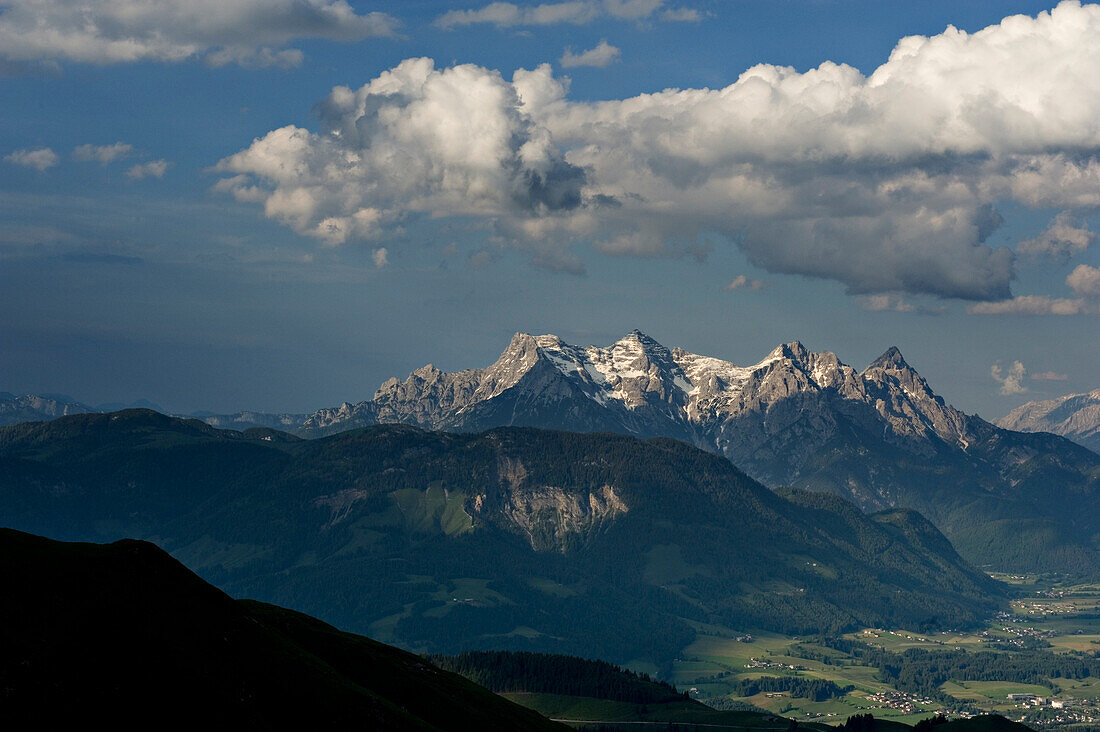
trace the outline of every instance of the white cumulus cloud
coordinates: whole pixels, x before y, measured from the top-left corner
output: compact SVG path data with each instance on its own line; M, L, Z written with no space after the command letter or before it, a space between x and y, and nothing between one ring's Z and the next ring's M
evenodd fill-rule
M257 66L271 65L286 66L301 62L300 51L281 48L296 39L315 38L344 41L394 34L396 20L383 13L358 14L345 0L97 0L0 0L0 58L12 62L77 62L103 64L144 61L173 62L204 55L213 66L234 63Z
M1082 264L1076 267L1066 278L1066 282L1077 295L1088 297L1100 298L1100 268Z
M91 144L85 144L75 147L73 151L73 159L82 162L98 162L102 164L107 164L129 156L133 151L133 146L127 143L117 142L112 144L99 146Z
M275 130L242 151L221 161L216 169L238 175L221 186L244 200L262 198L267 215L335 245L351 238L373 238L412 211L438 216L474 216L512 220L516 236L538 236L539 219L554 212L579 207L584 171L567 163L546 129L525 113L515 87L498 73L468 64L438 71L430 59L410 59L357 90L338 86L318 107L324 129L318 133L291 126Z
M167 160L161 159L134 165L127 170L127 176L135 180L140 180L146 178L162 178L171 164Z
M1065 282L1074 293L1075 297L1069 298L1061 298L1042 295L1025 295L999 301L975 303L966 309L972 314L993 315L1018 314L1033 315L1091 315L1100 314L1100 268L1081 263L1066 278Z
M999 301L981 302L968 306L967 312L971 314L988 315L1062 315L1066 316L1096 314L1100 313L1100 305L1085 298L1059 298L1042 295L1023 295Z
M3 157L5 161L14 164L34 168L40 171L44 171L49 168L58 165L59 157L50 147L34 149L19 149Z
M619 48L611 45L605 40L601 40L594 48L574 54L571 48L566 48L564 53L560 60L561 67L570 68L585 66L598 67L605 67L620 60L621 52Z
M613 255L684 256L716 234L740 247L753 265L769 271L836 280L855 294L920 294L982 301L974 312L1073 308L1063 302L1010 299L1015 253L986 241L1002 222L998 202L1076 211L1100 202L1100 6L1068 0L1035 17L1015 16L973 34L950 27L938 36L902 38L886 62L869 74L831 61L805 72L762 63L747 70L732 84L719 89L670 89L631 98L588 103L569 100L567 79L555 78L549 65L515 72L510 81L494 70L467 65L438 70L426 59L410 59L356 90L338 87L321 104L321 130L281 127L218 164L230 177L216 187L264 205L267 215L329 242L384 237L408 216L473 217L488 225L509 244L536 252L535 259L577 269L575 246L585 243ZM527 13L579 18L583 9L646 15L639 5L579 2L521 7L499 2L473 13L493 12L502 26L532 22Z
M1027 372L1022 362L1017 360L1009 368L1007 372L1004 372L999 364L994 364L991 368L991 377L1000 384L1000 393L1004 395L1011 395L1024 393L1028 391L1028 388L1022 384Z
M1088 227L1069 212L1061 212L1051 222L1047 229L1036 238L1023 241L1017 247L1018 252L1035 256L1044 256L1057 259L1065 260L1088 249L1095 240L1096 234L1088 229Z
M372 250L372 261L375 267L381 269L388 265L388 251L386 247L380 247Z

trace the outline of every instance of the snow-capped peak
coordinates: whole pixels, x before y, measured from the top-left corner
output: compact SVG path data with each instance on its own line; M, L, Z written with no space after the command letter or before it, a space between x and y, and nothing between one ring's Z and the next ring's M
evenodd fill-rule
M447 374L429 365L417 370L403 382L388 380L375 396L379 420L399 420L431 425L484 404L515 388L528 389L533 399L549 388L557 398L589 400L631 419L659 419L689 431L729 423L751 414L765 414L782 401L798 395L821 395L814 398L860 402L878 412L896 434L922 437L934 433L949 442L958 442L966 430L965 415L945 405L893 347L860 374L829 351L812 352L797 340L779 345L759 362L748 366L665 346L636 329L608 346L574 346L551 334L516 333L497 361L487 368Z

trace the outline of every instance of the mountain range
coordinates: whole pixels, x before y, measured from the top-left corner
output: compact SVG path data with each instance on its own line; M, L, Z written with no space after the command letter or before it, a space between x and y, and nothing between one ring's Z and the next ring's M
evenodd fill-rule
M583 432L613 432L643 437L669 437L724 456L755 479L772 488L791 486L843 495L868 512L904 507L922 512L975 564L1008 571L1050 570L1081 574L1100 573L1100 455L1062 438L1046 433L1027 434L997 426L948 405L894 347L859 372L828 351L811 352L798 342L781 345L756 364L741 367L724 360L664 346L636 330L609 347L575 347L552 335L516 334L496 362L486 368L448 373L427 364L402 380L388 379L369 400L299 415L246 412L201 417L209 425L238 430L261 426L312 438L374 424L399 423L435 430L476 432L502 426L525 426ZM1087 406L1073 424L1087 437ZM1081 400L1069 400L1059 409L1043 412L1056 416Z
M273 430L226 431L144 410L78 415L0 429L0 525L71 540L150 539L227 592L300 609L335 625L418 650L445 653L487 648L582 654L622 663L642 658L660 664L673 659L701 627L766 628L790 633L833 632L867 626L921 628L967 626L987 617L1004 602L1003 587L961 559L942 534L916 512L894 509L868 516L839 496L795 490L770 491L719 456L664 437L645 441L616 434L582 434L510 427L479 433L432 432L404 425L381 425L308 441Z
M664 346L637 330L608 347L572 346L553 335L516 334L496 362L486 368L447 373L427 364L402 380L386 380L371 400L322 410L303 417L279 416L280 426L307 437L378 423L404 423L432 429L478 431L504 425L670 437L725 456L755 479L771 487L792 486L844 495L867 512L902 507L918 510L934 522L971 562L1000 569L1096 573L1100 564L1100 455L1056 436L1013 432L949 406L894 347L859 372L828 351L813 353L797 342L780 345L755 365L742 367L723 360ZM242 414L208 418L211 424L238 429L256 424L271 426L272 417Z
M33 394L17 395L6 391L0 393L0 426L12 425L30 421L42 421L73 414L117 411L129 408L145 408L163 412L163 408L156 404L143 399L130 403L106 403L93 406L81 402L66 394Z
M30 421L41 421L71 414L80 414L100 411L95 408L79 402L66 395L45 395L31 394L18 396L9 392L0 392L0 425L10 425Z
M1100 452L1100 388L1089 393L1065 395L1055 399L1029 402L1015 409L996 423L1005 429L1025 432L1050 432L1067 438L1096 452Z

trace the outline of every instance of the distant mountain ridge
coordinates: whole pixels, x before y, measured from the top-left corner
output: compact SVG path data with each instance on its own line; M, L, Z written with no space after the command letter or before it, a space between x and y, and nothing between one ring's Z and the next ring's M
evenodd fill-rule
M91 405L64 394L30 394L18 395L5 391L0 393L0 426L10 426L26 422L48 421L58 417L77 414L118 412L127 409L148 409L166 414L171 413L159 405L146 399L139 399L130 403L114 402ZM289 431L300 430L311 414L277 414L252 411L243 411L231 414L219 414L207 411L190 414L175 414L171 416L200 419L217 428L243 430L255 427L264 427Z
M105 403L94 406L81 402L66 394L56 394L50 393L18 395L5 391L0 393L0 426L8 426L26 422L46 421L67 415L109 412L132 408L143 408L161 412L165 411L162 407L145 399L140 399L131 403Z
M1050 400L1032 401L1018 407L995 423L1002 428L1023 432L1048 432L1062 436L1100 454L1100 388L1087 393L1067 395Z
M67 415L88 413L99 411L94 407L81 403L63 395L41 395L31 394L18 396L9 392L0 392L0 425L14 425L22 422L47 420Z

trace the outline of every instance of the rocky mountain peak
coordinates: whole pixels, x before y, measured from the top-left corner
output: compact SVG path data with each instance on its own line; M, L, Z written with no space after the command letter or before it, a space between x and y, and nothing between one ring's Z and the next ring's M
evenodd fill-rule
M474 392L474 399L489 399L515 385L540 359L544 359L543 349L551 349L560 343L560 339L551 335L534 336L530 334L519 332L513 336L508 346L491 366L478 373L478 383Z
M638 329L634 329L618 341L620 342L633 342L649 346L654 345L661 346L657 341Z
M561 338L552 334L543 334L545 335L534 336L535 343L538 347L543 348L557 349L565 345Z
M552 336L536 336L526 333L516 333L494 363L484 370L485 375L500 378L507 374L517 377L529 369L539 357L540 347L551 347L550 339L556 339Z
M769 354L769 358L785 358L800 364L804 363L808 360L810 353L800 341L796 340L778 346Z
M522 332L516 332L512 337L508 345L501 355L516 352L522 353L539 346L538 338L528 333ZM540 336L540 338L557 338L554 336Z
M645 354L648 357L664 361L670 360L671 351L654 339L639 330L635 329L611 345L609 350L613 351Z
M851 367L841 362L835 354L829 351L812 352L797 340L776 347L762 362L747 369L762 376L763 382L783 387L769 397L786 396L801 391L814 391L829 388L860 392L858 374Z
M892 370L911 370L910 366L903 357L899 349L895 346L891 346L880 356L869 365L867 370L875 369Z
M443 372L432 364L430 363L413 371L410 375L425 381L432 381L438 378Z
M613 344L608 350L616 353L639 354L658 362L671 362L671 351L654 339L638 330L634 330Z

